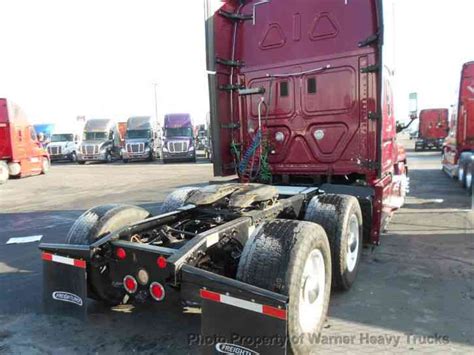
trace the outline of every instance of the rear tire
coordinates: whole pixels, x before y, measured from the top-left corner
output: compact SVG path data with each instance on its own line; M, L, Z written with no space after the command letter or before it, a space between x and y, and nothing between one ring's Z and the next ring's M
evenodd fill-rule
M470 162L472 163L468 164L466 169L464 181L464 187L467 189L468 193L468 194L472 194L472 190L474 170L474 162Z
M186 201L194 192L199 189L196 187L185 187L176 190L169 194L161 206L160 210L160 214L163 214L176 211L179 208L184 206Z
M151 162L155 161L155 156L156 156L154 152L152 151L150 151L150 156L148 157L148 161Z
M288 335L292 351L297 354L307 354L314 349L314 345L306 335L320 333L327 315L331 286L331 257L329 244L324 230L316 224L302 221L288 220L274 220L260 226L245 246L239 264L237 275L238 280L275 292L289 296L288 315Z
M353 196L343 195L327 194L314 197L310 202L305 213L305 220L321 225L326 232L331 247L333 287L339 290L349 290L354 283L359 269L363 243L363 220L360 205L357 199Z
M99 239L107 233L116 231L128 225L145 219L150 217L150 213L144 209L136 206L110 204L96 207L87 211L77 219L71 228L66 238L66 244L79 245L90 245ZM126 291L113 287L108 265L104 265L105 269L100 270L89 263L87 265L88 297L113 305L117 305L121 302Z
M78 161L78 164L80 165L84 165L87 163L84 161Z
M123 163L126 164L130 163L129 162L129 160L127 159L123 159Z
M4 184L8 181L9 177L9 171L7 163L3 161L0 161L0 185Z

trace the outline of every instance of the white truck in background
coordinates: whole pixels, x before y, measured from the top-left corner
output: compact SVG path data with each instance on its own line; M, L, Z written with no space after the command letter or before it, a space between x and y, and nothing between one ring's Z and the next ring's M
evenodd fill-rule
M48 152L50 155L52 161L67 161L76 162L79 149L82 140L84 128L84 122L78 121L72 124L55 127L52 135L50 144L48 146Z

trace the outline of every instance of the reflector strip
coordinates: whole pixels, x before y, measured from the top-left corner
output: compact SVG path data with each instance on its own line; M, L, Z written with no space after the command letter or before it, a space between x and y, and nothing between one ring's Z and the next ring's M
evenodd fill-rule
M68 265L80 268L86 268L86 262L82 260L79 260L61 256L52 254L50 253L43 252L42 255L42 259L46 261L50 261Z
M200 291L201 298L205 299L219 303L222 303L240 308L259 313L276 318L287 320L287 314L286 310L266 305L264 305L225 295L202 289Z

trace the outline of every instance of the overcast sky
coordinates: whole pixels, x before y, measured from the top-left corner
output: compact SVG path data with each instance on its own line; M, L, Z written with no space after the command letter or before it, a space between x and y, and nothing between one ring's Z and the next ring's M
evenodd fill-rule
M0 97L10 98L22 106L33 122L69 122L79 115L124 119L131 115L154 114L153 83L158 82L159 115L169 112L191 112L196 122L203 121L208 110L207 79L205 68L205 51L203 15L203 0L136 0L132 1L108 0L1 0L0 32L2 36L0 62ZM409 92L419 92L420 107L446 107L454 102L462 63L474 59L473 28L474 0L396 0L396 66L395 99L397 119L403 120L407 117Z

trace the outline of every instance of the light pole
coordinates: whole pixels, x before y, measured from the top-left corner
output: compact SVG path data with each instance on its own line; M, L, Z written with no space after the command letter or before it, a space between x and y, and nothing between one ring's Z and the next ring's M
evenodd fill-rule
M158 102L157 93L158 83L153 83L154 90L154 94L155 112L155 118L158 124Z

